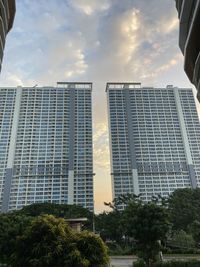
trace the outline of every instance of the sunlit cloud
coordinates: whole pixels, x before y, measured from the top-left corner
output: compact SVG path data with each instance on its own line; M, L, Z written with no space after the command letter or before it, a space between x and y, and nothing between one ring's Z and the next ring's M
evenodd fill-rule
M71 5L76 8L83 12L84 14L89 16L96 12L101 11L107 10L110 6L110 1L108 0L100 0L102 1L94 0L75 0L77 1L72 0L71 2L70 0Z
M110 170L109 157L109 148L108 131L108 127L106 123L95 123L94 126L93 134L94 148L94 160L97 167L105 170L105 169L109 171Z
M117 79L124 80L142 79L140 80L145 83L150 75L155 80L160 73L168 69L163 67L177 54L178 49L177 44L172 49L171 41L174 41L177 34L177 15L173 3L161 3L157 0L153 0L148 6L145 0L135 1L126 0L124 1L104 0L100 1L96 0L82 0L70 1L62 0L58 2L54 0L50 0L47 6L41 2L30 2L26 0L17 1L17 13L14 28L9 37L6 55L2 73L2 83L7 81L8 73L12 73L18 77L24 84L28 81L33 81L43 84L54 84L58 80L68 79L81 80L94 80L105 81ZM160 12L156 13L159 6Z
M14 86L18 85L22 86L24 85L22 81L17 75L9 73L7 73L7 77L6 78L8 82L8 84L6 85L10 86Z
M174 31L175 30L176 31L178 27L179 23L179 22L178 18L173 18L175 19L171 19L173 20L164 26L167 26L165 28L165 32L169 33L170 32Z

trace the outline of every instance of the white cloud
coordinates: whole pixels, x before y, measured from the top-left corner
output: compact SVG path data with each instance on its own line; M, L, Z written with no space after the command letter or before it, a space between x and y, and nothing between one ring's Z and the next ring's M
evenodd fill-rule
M93 136L94 146L94 160L96 164L96 167L109 171L110 171L109 158L109 149L108 132L108 128L106 123L95 123L93 132L94 132Z
M50 0L46 6L43 2L31 2L24 0L17 2L17 14L14 28L9 36L11 41L9 42L5 59L6 63L2 73L2 81L5 82L7 76L6 72L13 73L19 77L23 82L35 80L38 83L55 83L56 80L70 79L79 80L103 81L116 80L127 81L136 79L146 83L148 78L151 76L155 82L157 75L167 70L161 67L166 64L177 54L178 48L175 37L177 34L177 20L176 11L173 3L161 3L157 0L153 0L147 4L145 0L137 0L132 1L128 0L121 1L109 0L84 0L68 1L62 0L58 2L55 0ZM175 48L172 48L171 41L173 41Z
M12 74L8 72L7 75L6 80L7 78L8 83L6 84L9 86L15 86L17 85L22 86L24 85L22 81L17 75L13 74Z
M96 12L108 10L110 6L110 1L108 0L100 0L102 1L96 0L75 0L77 1L72 0L71 3L72 6L78 9L84 13L84 14L89 16Z
M179 22L178 18L173 18L170 22L166 23L165 23L163 28L166 33L169 33L173 31L176 31L178 27L179 23Z

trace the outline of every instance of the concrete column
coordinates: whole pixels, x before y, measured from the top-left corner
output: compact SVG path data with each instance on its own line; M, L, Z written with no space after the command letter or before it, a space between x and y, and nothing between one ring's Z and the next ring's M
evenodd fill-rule
M181 130L182 137L185 153L187 162L189 175L192 189L197 187L197 181L195 175L195 174L192 157L189 143L186 126L185 124L183 112L180 99L178 88L173 88L174 95L175 97L176 105L179 121L180 126Z
M111 174L111 180L112 196L113 200L116 197L115 194L114 182L113 165L112 156L113 158L112 145L111 128L111 124L110 113L111 115L110 108L110 103L109 94L109 90L106 90L107 96L107 109L108 119L109 135L109 142L110 154L110 158Z
M13 116L11 134L10 139L8 156L6 172L5 177L4 190L3 194L2 207L2 212L7 212L9 207L9 203L11 186L12 182L13 168L15 156L15 152L17 136L18 127L20 115L20 110L22 94L22 87L18 87L16 90L15 104Z
M68 181L68 204L74 204L74 144L75 126L75 90L74 88L70 88L69 95L70 93L70 130L69 153L69 164Z
M137 195L139 194L139 190L138 175L136 159L135 148L133 137L134 137L133 127L131 109L130 96L130 92L128 88L126 89L124 89L125 99L126 106L127 120L128 133L129 145L131 161L132 172L133 186L133 191L135 195Z

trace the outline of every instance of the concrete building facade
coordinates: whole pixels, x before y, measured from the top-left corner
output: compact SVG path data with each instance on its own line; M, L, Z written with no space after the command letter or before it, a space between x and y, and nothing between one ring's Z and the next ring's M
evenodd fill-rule
M191 82L196 86L197 90L197 97L200 102L200 37L199 39L200 33L200 0L176 0L176 7L178 11L178 14L180 22L179 41L179 45L183 54L185 59L184 62L184 68L187 75Z
M129 83L107 83L107 91L108 107L109 119L110 145L111 157L111 171L113 198L122 194L133 193L137 195L141 194L141 198L146 201L157 195L167 196L176 189L187 187L195 188L200 185L200 125L192 90L193 89L185 89L169 86L166 88L141 88L141 84Z
M0 205L3 212L11 210L19 209L26 205L33 203L49 202L63 204L79 204L93 211L93 163L92 140L92 118L91 101L92 83L57 83L57 87L32 87L0 88Z
M3 56L3 54L5 43L7 33L9 32L12 27L14 19L16 7L15 6L15 0L0 0L0 71L1 69L2 62Z

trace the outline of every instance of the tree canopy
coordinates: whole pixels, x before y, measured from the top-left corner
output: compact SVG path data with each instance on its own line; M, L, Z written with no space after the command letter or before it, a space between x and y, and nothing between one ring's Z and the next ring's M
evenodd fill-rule
M12 213L4 214L0 214L0 262L2 263L6 263L10 258L13 252L15 251L16 247L16 238L24 233L25 229L29 226L31 222L31 218L24 215L21 215L16 212Z
M71 266L76 267L93 267L91 266L101 267L105 266L108 262L107 250L102 240L98 237L91 233L86 232L80 233L73 231L68 225L64 219L60 218L56 218L52 215L41 215L33 220L31 224L21 236L17 238L16 248L11 258L11 267L20 267L24 266L29 267L50 267L54 266L59 267L67 267Z
M83 226L88 230L92 229L93 217L93 213L86 209L80 206L72 205L63 205L47 203L42 203L40 204L34 204L27 206L22 209L17 211L13 211L5 214L0 214L0 263L8 263L12 257L20 247L23 247L23 239L24 237L27 243L28 241L28 236L23 236L27 233L34 230L32 223L33 222L38 219L38 217L46 214L51 215L64 220L70 218L77 218L84 217L88 218L88 222ZM38 241L42 236L42 228L41 231L41 235L38 235ZM52 226L53 220L49 222ZM49 241L49 245L50 244L53 239ZM80 254L77 248L77 253ZM32 228L30 230L30 224ZM23 254L24 252L23 248L22 250ZM28 242L26 245L28 246ZM20 253L20 251L17 252Z
M187 231L189 226L196 220L196 221L200 221L200 188L195 189L185 188L183 189L178 189L173 192L170 196L168 200L169 213L170 213L172 225L173 225L173 229L178 230L182 230Z
M89 219L84 228L88 230L92 229L93 220L95 217L96 229L102 239L109 242L111 250L115 247L119 251L125 249L130 252L134 252L149 264L155 260L160 248L158 240L166 241L166 236L169 231L167 244L171 244L170 249L174 247L193 249L195 245L196 249L200 242L200 189L187 189L179 189L172 193L167 200L158 197L147 203L142 202L139 197L132 194L122 196L109 203L105 203L111 208L111 212L106 212L96 215L80 206L72 205L63 205L47 203L33 204L18 211L14 211L7 214L0 214L0 263L8 263L12 260L11 267L27 266L47 266L77 266L82 267L105 266L107 259L107 251L101 238L86 231L79 234L74 232L67 224L65 219L85 217ZM187 247L182 245L183 241L187 243ZM69 262L73 260L73 265ZM19 262L18 266L15 263Z
M23 215L28 216L35 217L44 214L54 215L56 217L68 219L75 218L85 217L89 220L84 225L85 229L89 229L92 230L93 218L93 213L87 209L79 205L56 204L53 203L36 203L31 205L25 206L19 211L18 212Z
M139 257L143 258L149 267L151 262L155 262L159 252L160 248L159 241L161 240L165 240L170 227L169 218L166 209L160 206L153 202L143 204L140 202L136 203L131 203L126 206L124 213L124 223L126 230L127 228L127 233L129 237L133 237L135 241L136 250Z

